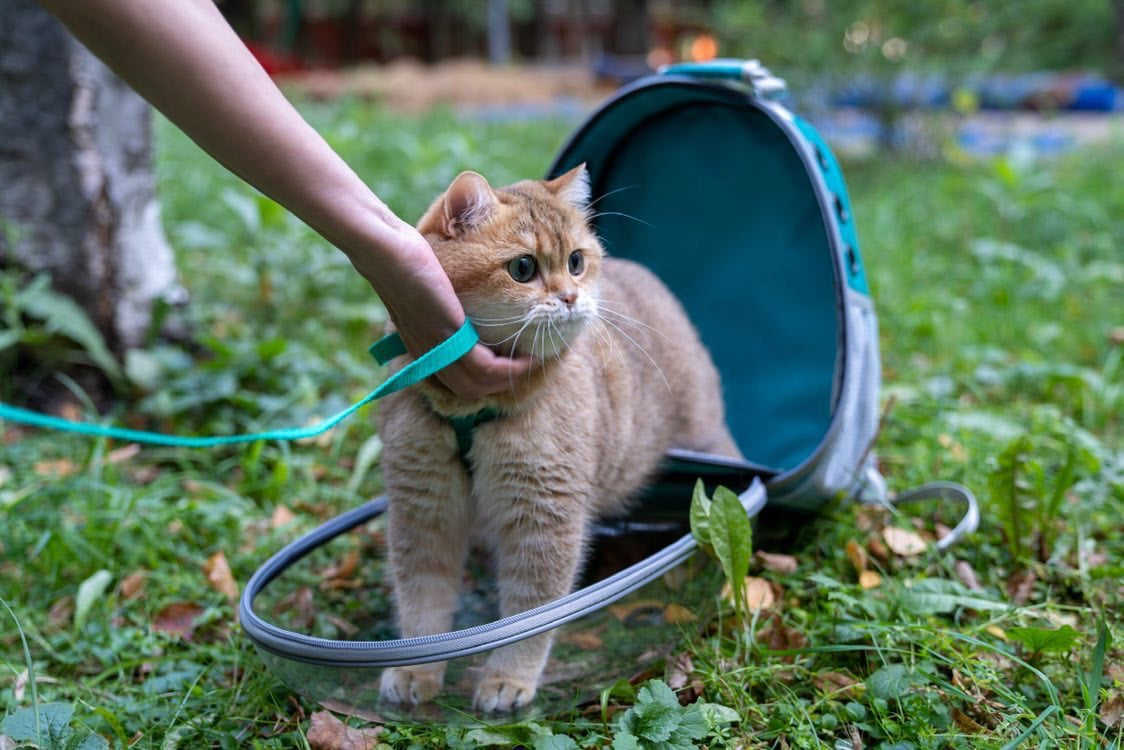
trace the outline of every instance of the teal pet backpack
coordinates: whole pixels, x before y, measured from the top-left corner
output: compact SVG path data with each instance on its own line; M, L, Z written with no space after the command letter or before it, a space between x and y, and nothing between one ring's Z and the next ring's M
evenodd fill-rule
M747 462L677 450L669 453L664 472L629 518L603 524L593 531L604 538L628 529L678 522L683 530L695 480L736 490L751 517L767 505L807 513L842 495L868 502L888 502L872 451L879 423L880 370L877 323L843 175L830 149L813 127L774 98L784 86L756 62L720 61L674 66L620 90L581 125L557 155L548 178L585 163L590 173L595 228L609 254L645 264L665 281L686 307L722 375L729 427ZM377 671L384 667L465 657L547 631L597 610L656 579L691 556L697 547L690 533L635 564L545 606L502 620L426 638L370 641L334 641L299 634L271 624L254 610L255 596L296 561L332 539L384 512L382 497L336 519L281 551L257 572L243 592L240 623L271 668L296 689L317 698L346 695L349 703L362 703L363 685L377 684ZM937 543L943 548L977 525L973 496L958 485L937 483L894 498L894 502L934 498L963 503L967 511L960 524Z

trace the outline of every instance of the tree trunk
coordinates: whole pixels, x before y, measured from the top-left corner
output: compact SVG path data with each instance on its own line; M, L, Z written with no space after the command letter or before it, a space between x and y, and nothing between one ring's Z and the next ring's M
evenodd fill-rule
M178 303L185 294L178 284L173 254L162 229L153 173L151 112L147 104L68 34L59 23L32 0L0 0L0 266L18 266L33 272L48 272L56 288L74 298L104 335L110 348L119 353L143 343L152 323L154 304L160 299Z

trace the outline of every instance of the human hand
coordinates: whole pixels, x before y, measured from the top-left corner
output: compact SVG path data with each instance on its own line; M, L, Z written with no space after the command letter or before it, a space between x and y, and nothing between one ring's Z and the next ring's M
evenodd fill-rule
M388 265L379 262L379 268L367 270L358 261L355 266L370 282L386 306L396 329L411 356L417 358L456 332L464 324L465 314L448 278L428 244L413 228L404 226L399 228L401 242L398 251L380 255L380 259L391 257L413 257L411 262ZM530 370L534 360L527 356L513 358L501 355L478 343L464 356L435 375L438 380L457 396L467 399L475 399L507 390Z

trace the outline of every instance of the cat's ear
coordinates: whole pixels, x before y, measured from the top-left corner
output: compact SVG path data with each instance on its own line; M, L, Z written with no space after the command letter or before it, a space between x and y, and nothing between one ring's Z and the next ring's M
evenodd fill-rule
M589 207L591 195L590 179L586 164L584 162L560 176L544 183L549 190L562 200L583 211Z
M447 235L452 237L483 224L492 214L498 203L498 199L486 179L478 173L467 171L461 173L453 182L445 193L443 209L443 227Z

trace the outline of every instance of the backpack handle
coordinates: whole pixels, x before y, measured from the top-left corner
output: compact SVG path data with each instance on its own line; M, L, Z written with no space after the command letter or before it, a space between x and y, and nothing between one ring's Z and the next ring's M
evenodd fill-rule
M757 96L770 97L778 95L786 90L787 85L784 80L773 75L760 61L755 59L745 60L729 58L720 58L707 61L673 63L660 68L659 75L683 75L696 78L733 81L748 85Z

